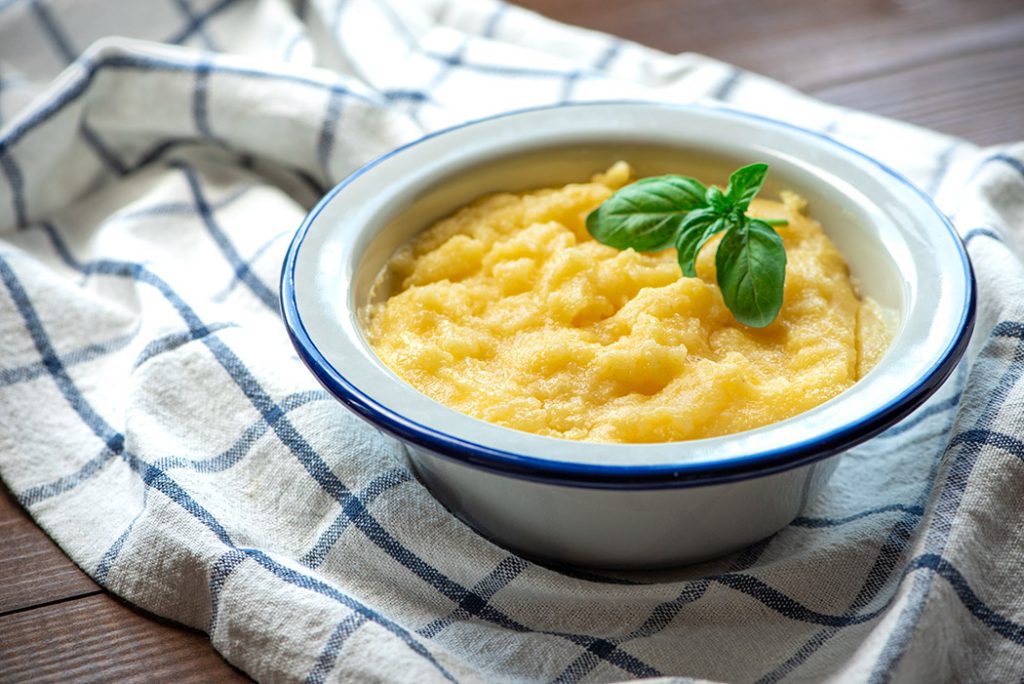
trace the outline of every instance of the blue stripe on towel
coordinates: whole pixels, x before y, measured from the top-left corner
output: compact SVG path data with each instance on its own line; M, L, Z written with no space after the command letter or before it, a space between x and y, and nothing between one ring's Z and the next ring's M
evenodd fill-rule
M958 511L971 474L981 454L982 444L977 442L963 442L957 450L935 505L935 513L924 542L927 552L940 556L945 549L952 523ZM995 326L985 347L974 364L976 368L983 363L1000 363L999 355L992 357L1002 339L1016 339L1009 361L994 388L987 394L988 400L973 430L989 430L1001 410L1010 390L1024 374L1024 325L1015 321L1002 321ZM930 573L922 577L915 577L909 597L898 617L896 627L882 649L870 677L870 682L884 682L899 663L906 651L915 633L915 629L924 612L934 575Z
M330 183L334 180L329 167L330 159L334 149L335 133L340 117L343 105L342 94L337 91L332 91L328 95L326 110L322 120L317 142L317 158L322 177Z
M361 505L348 496L343 507L360 530L398 560L451 598L458 598L458 604L467 608L478 617L517 631L533 631L496 611L482 599L478 602L465 598L471 593L449 580L406 549L394 541ZM728 574L714 580L743 592L760 601L765 605L790 617L822 624L839 626L860 623L873 618L873 614L844 616L833 616L812 611L795 600L751 576ZM192 328L202 328L203 324L183 301L164 283L138 264L102 261L81 265L83 270L132 277L156 286L176 307ZM633 674L648 673L654 671L604 638L545 631L541 633L565 638ZM225 353L233 357L232 353L215 338L206 342L224 366L258 408L263 402L256 385L248 388L247 371L236 358L225 358ZM333 475L313 452L303 456L301 447L298 454L311 474L325 486L325 490L340 493L344 485L333 485ZM996 328L998 333L1005 336L1024 336L1024 327L1019 324L1002 324ZM295 450L297 445L291 434L275 429L280 437ZM155 478L154 482L166 485L165 479ZM194 508L186 506L187 511L198 513Z
M206 335L207 327L184 300L164 281L141 264L104 260L80 264L63 245L58 251L67 257L68 262L84 272L132 278L155 287L174 307L189 327L199 336L231 378L285 445L322 489L337 500L355 528L399 563L432 586L448 599L470 611L473 616L518 632L535 632L557 637L585 647L608 662L635 676L657 676L656 669L616 647L605 648L606 640L587 635L545 630L534 630L490 606L487 602L452 580L399 542L371 515L363 502L353 495L287 419L281 406L273 402L248 369L227 345L215 336ZM154 480L155 484L166 485L168 478ZM204 518L200 520L208 526L217 521ZM164 474L152 465L148 469ZM60 239L55 231L50 237ZM191 513L195 509L182 505Z
M345 643L351 635L367 622L366 616L358 613L353 613L341 621L329 637L313 668L304 681L308 684L322 684L334 666L338 656Z
M23 228L29 226L29 220L27 211L23 177L20 170L9 149L4 145L4 141L0 138L0 165L11 191L11 198L12 206L18 227Z
M291 584L327 597L361 614L399 637L415 652L430 662L448 681L457 681L412 634L396 623L385 616L375 611L329 584L280 564L261 551L252 549L242 549L247 557L256 561L259 565L279 578Z
M208 21L228 8L238 2L238 0L222 0L201 13L191 15L191 18L185 26L177 32L166 38L163 42L174 44L182 44L189 39L193 35L203 30L205 25Z
M840 518L824 518L798 517L789 524L796 527L817 528L835 527L844 525L877 515L890 512L900 512L912 514L918 516L923 515L923 506L910 506L897 503L872 508Z
M44 0L30 0L30 5L33 11L54 49L68 63L73 62L77 55L77 51L72 46L67 34L59 24L56 18L49 9Z
M251 271L253 266L268 249L284 238L289 237L294 233L290 230L284 230L271 237L256 249L252 254L245 262L246 267ZM212 297L213 300L219 302L225 300L228 296L242 280L236 272L227 286L220 292Z
M750 575L728 573L713 580L745 593L790 618L838 627L862 623L873 618L878 612L836 616L813 611L790 597ZM425 578L444 593L459 597L458 605L476 617L492 621L517 631L532 631L494 610L482 597L476 596L448 580L406 550L392 555ZM79 265L85 271L132 277L156 286L164 293L193 328L201 329L205 327L184 303L164 283L137 264L102 261ZM652 670L605 638L550 632L541 632L569 639L594 654L634 674ZM146 482L175 499L187 510L216 532L216 523L198 505L189 501L163 471L144 465L139 466L146 475ZM355 503L349 496L344 507L357 527L374 540L386 540L390 538L361 505ZM247 372L237 359L225 361L224 352L231 353L217 340L206 341L242 388L248 384L242 376ZM988 621L1003 633L1015 634L1015 624L979 601L972 606L972 613L988 616ZM306 454L307 466L314 477L326 485L325 490L339 492L339 487L331 484L332 476L315 454ZM1004 323L997 327L997 334L1017 338L1024 336L1024 327L1017 323ZM7 286L16 302L25 298L8 266L4 261ZM258 405L262 403L256 388L248 388L247 393ZM278 431L285 443L294 445L294 440ZM47 345L40 339L38 345L45 355ZM89 416L89 412L80 406L80 415ZM958 593L967 600L968 594L962 590ZM393 540L385 550L394 550Z
M195 170L183 163L173 162L171 166L179 169L184 173L199 215L209 233L234 271L236 277L243 282L261 302L277 315L279 311L278 293L264 283L241 257L228 235L221 229L215 218L211 207L206 199Z
M999 242L1003 242L1002 237L995 231L986 227L978 227L971 229L964 234L963 239L965 244L969 244L978 237L985 237Z
M473 587L471 596L477 596L487 602L500 590L511 583L528 567L528 563L516 556L508 556L503 559L479 582ZM461 604L445 617L436 619L416 631L428 638L435 638L444 630L456 622L470 618L473 613Z
M351 520L346 513L342 512L318 538L311 548L300 558L302 564L314 569L319 567L342 534L349 528ZM386 470L371 480L357 495L366 505L370 505L380 495L400 485L414 481L411 473L405 468Z
M112 428L92 407L70 379L54 353L52 346L20 282L4 257L0 255L0 277L16 305L34 342L52 377L80 418L101 438L106 438L108 451L122 455L124 441L123 436ZM369 609L365 605L329 586L310 577L282 567L260 551L246 550L246 555L289 583L324 594L362 613L401 638L416 652L425 658L450 680L454 681L450 674L406 631L387 618ZM208 529L225 545L234 548L230 535L217 519L163 471L129 454L124 454L127 462L141 477L144 484L162 493ZM94 262L94 272L130 276L157 286L186 316L193 328L205 328L187 305L163 281L140 265L114 262ZM213 344L215 338L206 337L208 346L220 348L222 353L233 355L226 346ZM253 392L257 391L255 387L248 387ZM250 384L243 381L240 386ZM230 361L224 367L233 365Z
M1000 153L992 156L987 159L986 162L1001 162L1011 167L1024 179L1024 162L1007 154Z
M209 83L212 67L208 62L202 61L194 66L195 79L193 87L192 106L192 114L195 127L201 137L212 140L216 138L211 129L209 119Z
M61 362L66 367L89 362L126 348L137 335L137 331L126 335L122 335L103 342L86 345L61 355ZM50 373L44 361L38 361L18 367L0 369L0 387L16 384L34 379Z
M204 25L208 17L201 16L194 13L187 0L173 0L175 4L188 22L186 26L190 28L194 27L194 33L198 34L206 50L217 51L217 48L209 37L208 32L204 30ZM180 42L184 42L183 38Z

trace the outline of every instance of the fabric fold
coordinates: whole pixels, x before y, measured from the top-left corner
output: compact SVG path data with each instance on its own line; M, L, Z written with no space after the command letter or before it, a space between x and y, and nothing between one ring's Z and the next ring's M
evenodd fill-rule
M717 681L1003 681L1017 677L1024 652L1021 497L1024 480L1024 275L1024 146L985 149L933 132L815 101L782 85L697 54L671 56L489 0L235 1L131 4L117 0L90 0L64 5L34 2L0 4L0 474L42 528L103 587L146 609L207 632L226 659L257 679L275 681L609 681L670 675ZM323 192L369 160L426 132L509 109L599 98L711 103L751 111L809 128L878 158L930 193L954 221L971 254L979 288L977 328L967 358L933 399L902 423L845 455L827 490L787 529L729 558L671 571L617 575L542 566L491 544L448 513L410 474L402 448L358 420L320 389L292 351L278 314L277 283L284 251L299 222Z

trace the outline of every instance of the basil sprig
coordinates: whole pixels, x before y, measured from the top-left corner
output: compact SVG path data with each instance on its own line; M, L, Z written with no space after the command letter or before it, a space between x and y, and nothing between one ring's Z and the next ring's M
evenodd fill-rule
M765 327L775 319L782 305L786 258L783 241L771 226L785 224L784 220L758 220L744 214L762 185L768 168L767 164L757 163L740 168L732 174L725 192L716 187L706 187L696 179L677 175L667 175L642 179L617 191L587 217L587 229L597 241L615 248L651 252L675 246L680 267L685 276L696 277L695 262L701 250L714 235L725 231L716 253L717 281L726 305L740 323L753 327Z

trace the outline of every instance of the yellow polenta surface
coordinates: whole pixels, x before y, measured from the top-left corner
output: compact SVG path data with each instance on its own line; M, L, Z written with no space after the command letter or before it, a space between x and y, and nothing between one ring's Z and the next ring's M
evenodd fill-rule
M715 281L715 237L697 259L697 278L682 278L673 249L654 254L618 250L593 241L585 227L586 215L629 179L630 168L621 162L588 183L519 194L500 194L484 197L429 228L393 255L377 285L391 296L367 310L369 341L382 360L407 382L430 397L470 415L511 428L568 439L626 443L676 441L727 434L775 422L807 410L841 393L872 367L887 346L887 333L876 305L858 300L842 257L815 221L806 216L801 198L785 192L780 202L755 199L748 213L761 218L787 218L789 225L778 227L788 256L784 301L779 317L763 330L738 324L725 306Z

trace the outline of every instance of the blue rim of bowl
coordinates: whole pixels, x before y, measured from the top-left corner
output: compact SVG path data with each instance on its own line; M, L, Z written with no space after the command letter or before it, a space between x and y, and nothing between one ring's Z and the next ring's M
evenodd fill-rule
M403 441L424 449L435 456L480 469L520 479L564 486L612 489L655 489L703 486L748 480L802 466L839 454L875 436L907 417L934 393L950 375L964 353L974 328L976 305L976 284L973 268L960 235L930 197L903 176L877 160L826 135L767 117L725 107L638 100L616 100L556 104L515 110L464 122L426 135L373 159L331 189L305 217L291 242L282 267L280 287L282 313L287 331L302 361L329 393L366 421ZM710 112L763 122L812 136L869 162L917 194L936 215L952 236L962 263L966 295L957 333L923 378L895 398L862 417L818 437L775 449L731 458L727 461L628 466L557 461L518 454L466 440L414 421L374 400L347 380L342 373L327 360L310 337L299 314L293 276L298 254L306 235L324 208L343 188L380 163L430 139L483 122L540 111L574 107L643 105Z

